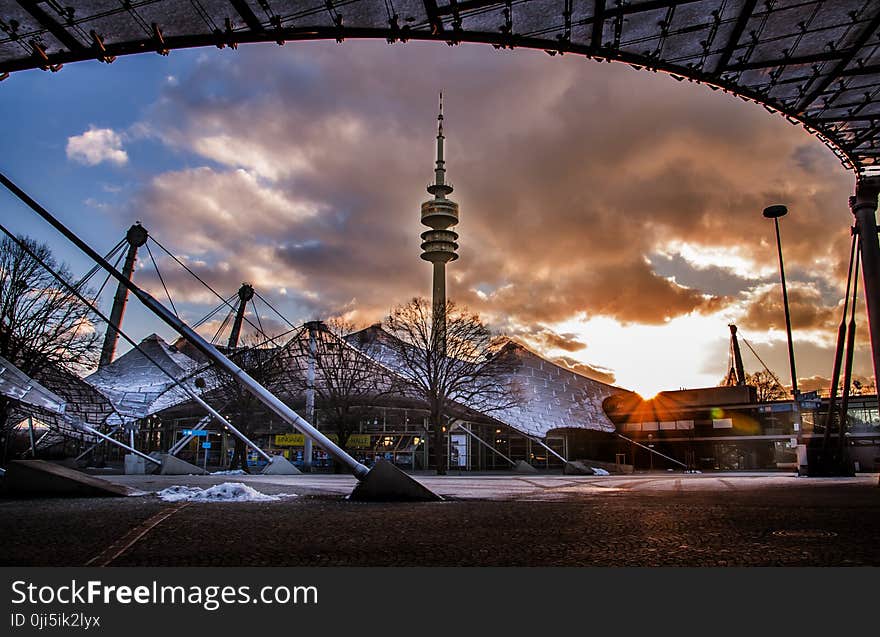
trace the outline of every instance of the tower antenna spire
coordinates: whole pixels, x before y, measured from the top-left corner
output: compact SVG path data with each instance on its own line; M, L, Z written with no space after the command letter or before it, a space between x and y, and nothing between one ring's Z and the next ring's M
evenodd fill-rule
M435 187L439 187L437 192L432 192L430 186L428 190L438 198L442 198L447 194L451 193L452 189L450 186L446 192L445 179L444 141L443 124L444 117L443 114L443 95L441 90L439 100L438 125L436 157L435 176Z

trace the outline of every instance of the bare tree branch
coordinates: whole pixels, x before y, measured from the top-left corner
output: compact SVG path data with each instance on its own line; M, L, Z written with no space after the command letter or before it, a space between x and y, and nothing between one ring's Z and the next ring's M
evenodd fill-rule
M451 302L446 303L445 344L438 337L437 330L433 330L432 303L424 298L416 298L394 308L384 323L390 335L384 344L390 353L395 370L405 382L427 405L433 432L432 448L439 473L444 473L446 463L443 433L451 414L464 408L487 414L512 407L520 403L520 392L509 380L518 363L516 359L491 332L478 315Z

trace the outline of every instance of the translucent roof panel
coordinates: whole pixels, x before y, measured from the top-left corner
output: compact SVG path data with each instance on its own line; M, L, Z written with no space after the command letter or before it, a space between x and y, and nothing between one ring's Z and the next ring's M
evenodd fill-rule
M382 38L392 42L416 39L450 42L482 42L505 48L527 47L621 61L719 87L760 103L805 126L831 148L848 168L864 173L880 170L880 4L877 0L511 0L502 3L482 0L139 0L85 0L73 3L0 0L0 76L23 69L60 70L60 65L87 59L112 60L114 56L145 52L164 53L176 48L262 41L281 42L308 39Z

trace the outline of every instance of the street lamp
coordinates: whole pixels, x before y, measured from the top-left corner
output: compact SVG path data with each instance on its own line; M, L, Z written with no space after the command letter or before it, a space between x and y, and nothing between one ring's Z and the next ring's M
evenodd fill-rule
M784 267L781 244L779 225L779 218L786 215L788 211L786 206L782 205L773 205L764 209L763 216L774 220L781 278L786 326L790 367L792 383L792 393L796 401L799 392L798 390L792 337L791 322Z

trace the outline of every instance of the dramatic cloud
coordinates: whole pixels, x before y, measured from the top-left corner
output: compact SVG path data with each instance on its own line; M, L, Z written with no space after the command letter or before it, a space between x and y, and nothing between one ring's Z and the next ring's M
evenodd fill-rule
M128 155L122 147L122 140L119 134L111 129L91 127L80 135L68 137L66 151L68 159L90 166L94 166L106 161L118 165L126 164L128 160Z
M556 363L561 365L572 371L589 378L609 384L615 384L615 375L608 370L601 370L567 356L562 356L553 359Z
M836 336L836 328L840 320L840 309L836 306L826 306L819 292L813 288L800 285L788 287L788 295L792 326L792 330L819 330L830 336ZM769 330L785 330L783 299L779 284L760 287L749 300L746 312L740 323L747 329L764 331Z
M818 391L824 392L828 391L831 385L831 379L818 375L807 378L798 378L799 391L803 392Z
M570 333L560 334L548 329L544 328L532 334L533 339L541 344L545 349L557 349L569 352L576 352L584 349L588 346L579 340L577 335Z
M551 59L539 52L506 53L479 46L444 47L420 42L396 48L374 43L305 43L288 48L244 47L233 56L207 55L195 66L174 71L179 82L164 82L163 94L135 127L181 155L189 167L156 176L131 203L127 214L143 219L155 236L186 257L210 283L230 295L242 280L254 283L296 319L342 315L363 322L381 319L391 305L430 291L430 267L419 259L419 203L428 198L423 186L432 178L437 90L442 86L446 97L447 168L461 206L460 259L448 267L449 295L479 311L497 327L532 326L532 343L580 356L586 340L575 331L554 329L560 322L606 317L625 325L662 325L687 316L724 314L716 333L723 345L725 321L740 318L752 330L778 329L781 310L769 287L777 274L775 236L760 211L769 203L787 203L791 213L781 221L797 326L807 330L832 330L848 253L850 175L809 135L741 100L618 65L594 65L572 55ZM169 276L174 292L193 302L209 301L185 276Z

